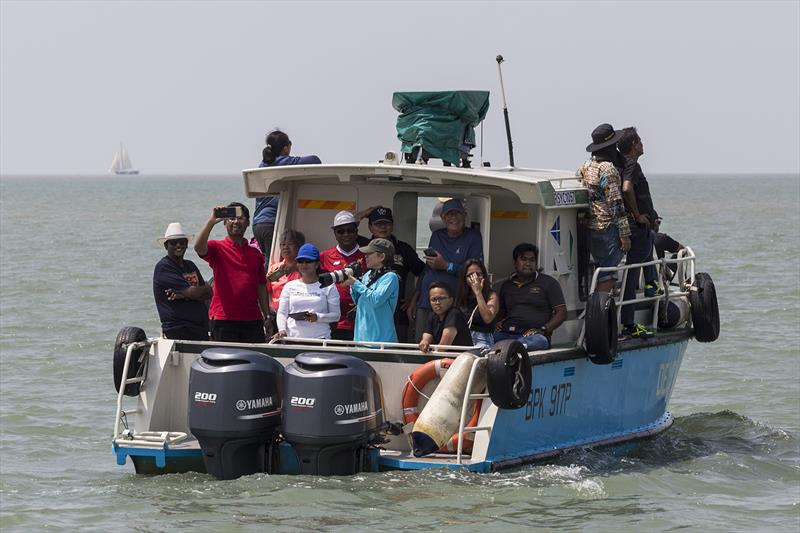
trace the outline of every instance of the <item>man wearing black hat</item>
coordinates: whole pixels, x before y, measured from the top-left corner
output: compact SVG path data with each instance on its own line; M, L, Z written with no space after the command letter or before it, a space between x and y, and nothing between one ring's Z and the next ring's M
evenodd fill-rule
M406 282L410 273L419 277L424 269L425 264L409 244L398 239L393 234L393 217L391 209L381 206L376 206L370 210L368 215L369 229L373 239L379 238L389 240L394 246L394 257L391 269L398 275L400 280L398 305L396 307L395 320L399 342L406 342L409 323L405 310L409 304L406 298Z
M592 143L585 148L593 156L579 168L578 175L589 191L590 213L590 243L592 255L600 267L615 267L619 265L623 255L630 247L630 231L623 199L620 175L614 163L619 159L616 145L623 132L614 129L612 125L603 123L592 132ZM614 287L617 277L616 272L604 272L599 275L596 290L609 293Z

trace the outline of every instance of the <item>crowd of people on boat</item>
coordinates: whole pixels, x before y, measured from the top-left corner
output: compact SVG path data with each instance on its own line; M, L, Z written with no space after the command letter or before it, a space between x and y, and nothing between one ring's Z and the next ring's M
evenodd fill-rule
M213 270L213 288L206 283L196 265L183 257L193 236L185 232L179 222L170 224L161 240L168 254L156 265L153 281L154 295L165 338L257 343L290 338L334 339L363 342L414 342L425 353L433 346L489 347L502 339L518 339L530 350L549 349L553 332L566 320L566 305L559 282L538 270L538 248L532 243L519 243L512 251L513 274L495 292L483 261L483 240L479 230L467 227L465 206L459 198L446 199L439 210L442 227L433 231L422 259L412 246L395 237L392 209L377 205L359 212L339 211L330 226L336 244L321 250L296 229L284 229L279 237L280 260L268 265L277 213L277 196L257 197L252 221L253 240L246 239L245 232L252 222L248 207L235 201L227 206L237 211L221 218L215 209L197 236L193 249ZM590 194L590 251L599 267L617 267L625 253L629 264L647 261L655 248L661 258L665 249L675 252L682 245L657 231L661 220L653 205L647 181L637 160L643 153L643 144L635 128L616 129L604 123L592 131L591 157L577 172ZM292 143L286 133L276 130L267 136L260 167L322 163L317 156L291 156ZM652 333L633 321L634 306L622 306L623 336L642 337ZM645 296L654 296L660 292L655 266L644 267ZM612 271L600 274L596 290L611 291L618 275ZM634 298L639 272L629 272L623 298ZM209 240L210 231L221 222L228 235L222 240ZM360 220L367 219L371 239L359 235ZM412 291L407 285L412 274L416 280Z

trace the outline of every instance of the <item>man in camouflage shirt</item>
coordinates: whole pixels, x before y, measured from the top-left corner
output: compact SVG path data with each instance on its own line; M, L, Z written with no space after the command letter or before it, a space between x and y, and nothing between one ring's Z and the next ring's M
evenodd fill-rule
M623 132L617 131L609 124L600 124L591 134L593 142L585 149L592 154L592 158L584 163L578 170L577 174L589 192L590 212L590 245L592 255L599 267L617 267L624 253L630 249L630 232L622 192L621 179L614 162L618 159L616 144ZM604 272L599 275L596 290L609 293L614 287L617 277L616 272Z

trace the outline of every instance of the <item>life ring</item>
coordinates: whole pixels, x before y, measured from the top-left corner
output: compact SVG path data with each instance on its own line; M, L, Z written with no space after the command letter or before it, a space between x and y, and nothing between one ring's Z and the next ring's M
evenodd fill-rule
M501 341L495 344L487 355L487 389L492 402L500 408L505 409L518 409L526 404L531 391L532 383L531 365L528 353L524 346L517 340L510 339Z
M123 381L122 376L128 343L144 341L148 338L145 333L141 328L133 327L124 327L119 332L116 339L113 355L113 375L115 388L118 392ZM133 351L129 364L128 373L126 379L134 378L139 371L141 361L140 361L144 348ZM139 394L141 382L126 385L124 393L127 396L136 396Z
M691 315L696 339L700 342L713 342L718 338L720 328L718 303L714 284L709 274L705 273L697 273L693 284L689 292L689 298L691 306Z
M454 359L446 358L428 361L414 371L409 377L403 391L402 400L403 419L405 424L412 423L418 419L419 415L418 403L422 389L433 379L442 377L446 371L453 363ZM458 436L456 432L438 451L438 453L452 453L457 451ZM475 426L478 422L482 400L474 400L472 416L466 425L468 427ZM474 438L474 433L464 432L462 450L467 451L471 450Z
M586 351L593 364L609 364L616 359L618 339L616 303L610 293L595 291L590 297L585 316L585 341Z

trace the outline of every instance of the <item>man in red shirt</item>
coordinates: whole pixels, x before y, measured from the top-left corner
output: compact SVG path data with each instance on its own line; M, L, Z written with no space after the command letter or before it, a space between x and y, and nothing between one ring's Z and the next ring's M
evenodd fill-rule
M322 269L329 272L342 269L352 262L357 261L361 264L362 270L366 272L365 254L359 250L358 241L358 221L352 212L346 211L340 211L335 217L332 227L337 245L322 251L320 258L320 265ZM332 338L340 340L353 340L355 320L355 305L350 293L349 286L342 284L337 284L337 288L340 298L341 318L332 332Z
M261 343L266 342L264 327L269 311L266 287L266 277L263 254L256 248L250 246L244 236L250 221L248 208L241 203L233 202L228 207L241 207L241 216L222 219L215 216L214 211L197 237L194 247L197 254L211 266L214 275L213 294L209 311L209 317L212 322L212 336L214 340L226 342L238 342ZM213 228L219 221L223 221L228 235L224 240L207 240Z

